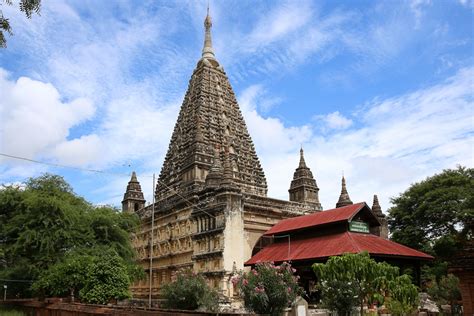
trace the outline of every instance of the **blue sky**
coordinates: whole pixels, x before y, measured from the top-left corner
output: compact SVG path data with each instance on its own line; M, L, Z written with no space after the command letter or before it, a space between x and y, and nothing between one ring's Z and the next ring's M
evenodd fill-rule
M378 194L384 209L390 206L389 199L403 191L412 183L457 164L473 167L473 81L474 75L473 0L427 1L210 1L215 55L228 74L264 169L271 197L287 199L287 192L298 158L300 144L305 148L306 162L315 174L324 208L333 208L340 191L340 177L344 171L352 201L371 201L374 193ZM159 174L174 123L192 72L201 54L206 1L59 1L44 1L40 15L28 20L14 7L1 6L10 21L15 35L7 38L9 47L0 51L0 152L55 164L106 171L97 173L36 164L0 157L0 183L17 183L46 171L59 174L70 182L76 192L94 203L119 205L131 171L136 170L147 198L151 199L153 173Z

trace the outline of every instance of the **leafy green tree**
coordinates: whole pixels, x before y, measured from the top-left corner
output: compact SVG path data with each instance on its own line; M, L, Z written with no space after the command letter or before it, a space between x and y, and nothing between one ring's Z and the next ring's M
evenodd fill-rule
M21 0L19 5L20 11L24 12L27 18L30 19L34 13L39 14L41 5L41 0ZM12 35L12 30L8 19L3 16L3 13L0 9L0 47L6 47L6 39L4 33L5 32ZM2 0L3 3L0 3L0 7L3 4L8 5L12 5L12 0Z
M355 301L352 299L355 297L362 314L364 303L373 300L374 296L383 292L387 289L387 285L389 281L394 279L398 275L399 269L383 262L379 263L372 259L367 252L357 254L345 254L341 256L330 257L326 263L316 263L312 266L314 271L318 277L322 291L322 296L323 304L330 308L334 308L342 315L348 315L354 306ZM340 290L344 287L344 291Z
M2 228L0 232L0 245L4 253L4 268L0 272L0 277L6 279L33 280L39 276L40 272L55 262L69 250L82 242L81 238L77 238L80 234L76 228L80 226L79 216L82 209L92 207L82 199L75 196L70 188L62 178L46 174L41 177L29 180L24 187L8 187L0 191L0 216L2 220ZM9 292L13 294L28 295L28 283L15 284Z
M278 266L271 263L264 263L258 264L250 272L244 273L233 279L233 283L237 284L246 307L255 312L261 314L280 315L286 307L294 301L297 296L302 295L304 291L298 284L298 277L293 274L297 271L288 263L285 262Z
M7 186L0 190L0 265L0 279L37 280L43 273L53 267L52 275L66 274L68 270L61 266L66 262L73 263L81 255L97 256L95 249L111 249L122 259L130 279L134 280L142 277L145 273L134 261L135 254L130 242L129 234L135 231L139 224L139 218L133 214L125 214L108 207L97 208L75 194L69 184L61 177L49 174L27 180L24 187ZM65 295L70 292L73 281L68 280L64 284L56 283L58 287L54 290L45 283L35 284L34 290L45 295ZM29 282L9 284L9 294L27 296L31 295ZM75 263L71 269L81 270Z
M177 273L175 280L162 286L161 294L165 300L163 306L167 308L190 310L195 310L199 308L209 311L216 311L218 308L218 293L209 287L203 276L193 273L189 270Z
M404 192L391 200L394 206L388 210L389 214L389 224L392 235L392 239L405 245L431 253L443 259L447 259L457 251L462 241L472 237L474 222L474 173L472 168L459 167L455 169L449 169L412 185Z
M460 166L456 169L449 169L412 185L404 192L392 199L393 207L389 209L389 223L392 234L391 238L395 241L431 254L435 256L435 261L422 267L422 277L423 283L429 283L433 276L438 283L442 277L447 275L448 263L455 253L461 251L463 244L472 239L474 222L474 169Z

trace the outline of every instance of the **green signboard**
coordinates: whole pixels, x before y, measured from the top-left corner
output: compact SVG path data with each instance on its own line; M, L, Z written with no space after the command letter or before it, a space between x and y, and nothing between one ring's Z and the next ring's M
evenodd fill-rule
M368 224L363 222L357 221L353 221L349 223L349 230L355 232L365 233L369 233L369 228Z

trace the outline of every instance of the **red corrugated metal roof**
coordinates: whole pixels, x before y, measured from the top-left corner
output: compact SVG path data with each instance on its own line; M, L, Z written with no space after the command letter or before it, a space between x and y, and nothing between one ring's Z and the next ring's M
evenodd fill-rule
M365 251L372 255L389 256L404 257L429 260L433 259L433 257L424 253L405 246L382 238L371 234L367 234L347 232L342 233L297 240L291 240L290 247L287 242L280 242L269 245L260 251L244 264L250 265L262 262L275 262L303 260L317 259L321 259L346 253L359 253Z
M366 204L365 202L361 202L356 204L311 214L287 219L283 220L279 222L266 232L264 235L273 235L279 233L305 228L317 226L342 221L346 221L353 217L356 213L362 209Z

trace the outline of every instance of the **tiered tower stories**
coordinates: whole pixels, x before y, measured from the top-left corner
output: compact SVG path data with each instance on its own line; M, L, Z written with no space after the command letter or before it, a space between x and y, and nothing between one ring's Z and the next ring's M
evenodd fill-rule
M209 12L204 21L205 37L202 55L192 75L169 145L155 191L156 202L137 211L141 219L141 230L133 237L133 244L138 254L140 262L147 273L148 278L132 286L133 297L148 298L151 277L153 299L158 298L161 286L171 280L174 273L183 269L191 269L206 276L210 285L219 290L221 294L231 299L235 293L230 277L243 267L243 263L252 256L252 251L265 231L282 219L321 210L317 195L317 187L309 169L299 168L304 185L296 185L294 190L306 192L305 198L293 201L283 201L267 197L267 182L235 96L224 69L216 59L212 46L211 31L212 23ZM123 205L124 211L136 210L130 207L135 200L131 200L126 193ZM154 209L154 222L150 221Z
M294 201L304 203L311 205L318 210L322 210L321 202L320 204L319 199L319 194L318 196L319 189L311 171L307 166L304 157L303 147L300 150L300 160L298 168L295 170L292 182L291 183L289 191L289 197L290 201Z
M137 179L135 171L133 171L130 181L128 183L127 187L122 203L122 210L126 212L130 212L131 213L136 212L141 209L145 206L145 201L144 196L142 192L140 184Z
M220 149L219 156L228 151L228 157L231 168L232 179L244 192L261 196L266 196L267 190L267 182L235 96L224 69L215 58L213 50L210 31L212 26L211 17L207 15L204 23L205 27L205 39L202 57L193 73L175 126L156 189L156 199L160 200L176 193L187 194L202 189L207 175L216 156L215 147Z

